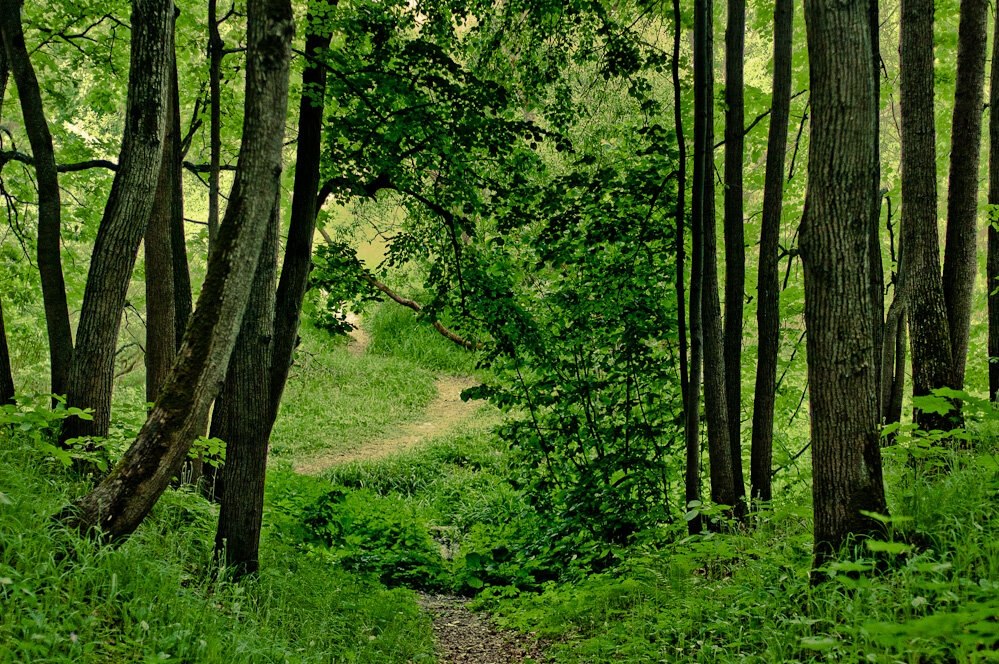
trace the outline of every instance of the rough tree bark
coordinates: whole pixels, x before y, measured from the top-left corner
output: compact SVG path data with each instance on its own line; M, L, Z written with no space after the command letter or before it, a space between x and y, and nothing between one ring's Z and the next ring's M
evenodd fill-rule
M714 204L713 131L713 32L712 28L713 0L698 0L695 4L694 39L696 56L695 73L699 70L701 75L695 82L696 94L700 100L701 139L704 145L698 153L702 159L699 171L695 163L695 191L700 190L699 206L694 211L700 215L699 221L703 240L703 280L701 286L701 316L704 352L704 389L712 502L735 507L736 502L728 424L725 388L725 367L719 291L716 228Z
M236 345L229 365L224 388L225 401L239 409L227 408L223 411L227 416L220 424L219 437L226 441L226 462L220 473L221 484L220 511L215 543L215 556L233 570L236 578L257 572L268 446L271 429L271 403L269 389L275 309L275 283L278 229L280 224L280 196L275 201L264 244L253 282L253 288Z
M7 60L18 92L25 128L33 154L38 192L38 219L37 256L47 328L51 374L50 389L53 394L65 394L68 377L73 359L73 342L61 261L60 232L61 204L55 155L37 79L30 61L23 34L20 17L21 0L0 0L0 31Z
M960 13L955 100L953 114L949 184L948 188L946 240L943 270L943 282L953 361L952 386L956 389L963 389L968 349L973 294L977 268L977 224L978 190L987 33L988 0L962 0Z
M994 40L992 54L993 65L990 78L990 103L989 130L990 139L989 162L989 187L988 191L989 217L987 259L988 324L988 357L989 392L991 400L995 401L999 396L999 113L993 109L999 109L999 67L994 63L999 63L999 40ZM999 32L999 12L996 12L994 29Z
M289 0L249 0L248 7L246 94L240 155L226 213L210 257L206 278L175 366L160 391L160 396L137 438L116 468L88 495L78 501L66 515L67 522L84 531L97 527L102 538L112 541L123 539L135 530L178 471L224 377L238 335L279 184L287 102L290 43L295 28Z
M695 164L691 227L691 264L689 322L689 365L687 361L687 328L684 309L684 240L684 199L686 184L686 144L683 131L682 94L679 65L682 29L680 0L673 0L673 49L671 67L674 98L674 118L678 143L678 189L676 206L677 264L676 284L678 307L678 325L681 344L681 386L683 394L685 453L685 507L701 499L700 474L700 391L702 359L700 325L701 295L701 240L699 227L702 196L699 184L703 179L703 96L700 92L700 54L694 53L698 64L695 68ZM688 532L693 535L702 531L700 516L688 520Z
M93 250L78 328L76 349L67 382L67 403L71 406L93 409L93 420L71 418L65 421L61 439L82 436L107 436L110 420L115 353L122 313L140 242L147 227L158 180L169 101L171 49L174 18L173 2L167 0L132 0L131 53L125 128L119 163Z
M861 509L884 514L886 509L880 458L872 301L870 290L869 234L873 212L871 180L877 172L875 71L872 66L870 29L867 2L814 1L805 4L813 116L805 211L800 233L800 249L804 268L805 306L813 452L814 566L819 569L850 537L878 531L879 521L863 515Z
M726 399L731 462L737 514L745 514L745 488L741 449L742 353L746 255L745 248L743 208L744 112L745 0L728 0L727 23L725 35L725 61L726 73L725 96L726 105L725 122L724 207L725 297L724 343Z
M780 328L779 307L779 241L784 185L784 175L791 93L791 67L793 27L793 0L776 0L774 12L774 72L763 203L757 297L758 354L752 430L751 463L751 498L755 501L770 501L772 497L772 469L773 430Z
M868 0L868 12L871 42L871 53L875 79L874 89L875 115L875 133L879 138L875 145L875 174L871 184L873 191L871 225L869 231L869 258L870 262L869 287L873 305L872 309L873 339L875 349L882 349L884 342L884 304L885 290L880 227L880 216L882 195L880 181L880 78L881 66L879 0ZM881 363L875 363L876 384L881 385ZM879 391L877 395L879 413L883 408Z
M177 357L176 327L175 268L173 256L173 228L175 224L175 188L178 183L177 175L180 168L180 125L175 113L174 93L177 89L177 72L173 35L168 38L170 55L170 74L164 144L153 205L143 243L145 252L146 328L145 362L146 370L146 402L155 402L160 387Z
M951 344L940 268L937 220L936 152L934 123L933 20L933 0L902 0L900 23L900 70L902 241L906 255L902 280L911 338L913 393L917 396L927 394L934 389L953 385ZM925 412L916 412L917 422L926 429L949 429L946 418Z

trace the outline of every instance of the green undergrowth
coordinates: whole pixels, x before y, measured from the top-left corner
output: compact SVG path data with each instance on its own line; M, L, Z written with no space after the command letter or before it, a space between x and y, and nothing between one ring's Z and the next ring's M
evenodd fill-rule
M23 447L6 433L0 434L0 662L138 662L171 661L228 664L234 662L364 662L368 663L434 661L429 620L421 614L410 591L387 589L377 583L326 563L270 536L262 544L262 574L237 585L218 575L210 560L217 511L198 496L185 491L168 491L136 534L119 548L101 547L54 524L50 515L87 488L56 464L41 462L37 452Z
M282 401L281 409L271 440L271 452L274 457L297 457L322 452L337 453L355 449L364 443L388 435L399 425L419 417L435 395L434 374L429 370L403 358L392 356L357 355L347 351L345 340L332 337L325 332L303 325L302 338Z
M475 353L468 351L442 336L425 317L419 317L415 312L393 302L383 302L371 310L364 319L363 326L371 335L372 340L369 350L371 354L405 359L431 371L460 375L474 374L476 363Z

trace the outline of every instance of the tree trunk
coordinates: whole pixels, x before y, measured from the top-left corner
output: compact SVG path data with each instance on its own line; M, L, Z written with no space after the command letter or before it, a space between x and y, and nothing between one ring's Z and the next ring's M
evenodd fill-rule
M209 145L210 153L208 225L209 247L213 246L218 231L220 214L220 189L221 131L221 67L224 45L219 32L219 23L217 9L217 0L208 0L208 31L209 81L210 133Z
M47 328L51 374L50 389L53 394L65 394L68 376L73 358L73 342L61 258L60 236L61 201L54 150L44 110L38 82L31 64L25 42L20 19L20 0L0 0L0 29L7 61L17 87L25 128L33 154L38 192L38 219L37 256Z
M92 254L77 334L77 345L67 383L67 403L71 406L93 409L93 420L70 418L64 424L62 440L79 436L106 436L109 428L116 348L121 317L140 242L148 225L162 157L170 86L172 32L174 21L173 3L166 0L132 0L131 56L125 128L119 162Z
M989 179L988 202L990 206L988 234L987 263L988 320L988 367L990 400L995 401L999 396L999 111L999 69L996 65L999 61L999 40L994 39L993 43L989 101L990 105L989 128L990 139L989 162ZM999 12L995 12L994 35L999 33Z
M952 384L952 358L950 337L940 269L937 221L936 153L933 102L933 0L902 0L900 26L900 70L902 241L906 255L901 276L911 335L913 392L916 397ZM949 429L946 417L917 411L916 420L925 429Z
M805 3L813 116L805 211L800 233L800 249L804 269L805 307L812 434L815 567L820 568L852 536L878 531L879 522L862 514L861 510L886 513L880 457L872 302L870 287L869 235L873 211L871 182L877 172L875 72L872 65L868 7L863 3L814 2Z
M171 255L173 264L175 340L175 347L179 350L192 310L192 290L186 246L186 238L184 222L183 167L182 169L183 150L179 140L172 144L175 154L173 163L177 166L173 171L174 183L171 188L172 196L171 204L172 210L170 231L171 237ZM175 57L173 67L171 99L173 104L172 114L173 118L173 131L177 137L181 137L179 91Z
M758 353L752 432L751 463L751 498L756 501L772 500L771 477L774 415L780 328L779 305L779 242L791 91L793 19L793 0L776 0L774 14L774 72L763 203L757 297Z
M219 437L226 442L226 462L220 473L222 487L219 519L215 542L215 556L233 570L236 578L257 572L259 568L258 554L262 516L268 445L272 422L269 389L275 309L275 278L278 229L280 224L280 194L275 201L264 244L253 281L253 288L227 373L224 394L229 406L220 410L227 418L219 424Z
M963 389L968 349L973 294L977 268L977 224L978 186L987 35L988 0L962 0L959 27L956 85L951 141L950 176L948 189L946 242L943 269L943 283L953 360L952 386L956 389Z
M248 7L246 94L240 158L226 213L209 264L205 282L176 363L140 433L117 467L88 495L78 501L66 520L83 531L98 527L103 538L114 541L127 537L139 525L180 467L226 373L252 287L253 280L279 184L287 99L290 44L294 29L289 0L249 0Z
M700 456L699 423L701 368L700 309L700 235L696 214L691 224L692 244L689 320L689 348L690 358L688 363L688 337L686 313L684 305L685 239L684 227L686 178L686 143L683 130L682 93L679 64L682 29L680 0L673 0L673 49L671 66L674 100L674 119L678 144L677 198L675 211L677 264L676 283L678 314L678 331L680 342L681 385L684 413L685 463L685 509L692 502L701 500L700 485ZM702 138L695 138L695 161L703 171L703 161L699 154L703 149ZM702 528L700 516L688 520L689 534L699 533ZM698 183L702 180L695 174L695 207L699 206L701 201ZM695 115L695 135L699 137L703 130L699 116ZM698 112L703 110L696 100Z
M175 81L177 74L174 42L171 35L169 46L171 63L164 144L154 201L143 243L145 252L146 324L145 362L146 368L146 402L155 402L160 387L172 367L176 357L176 327L175 268L173 257L173 240L175 188L178 184L177 173L182 165L177 160L180 149L179 120L175 115L174 93L177 88Z
M746 255L744 235L743 202L744 112L745 0L728 0L726 39L726 87L724 192L725 300L724 344L726 398L731 462L737 514L745 514L745 491L741 445L742 353Z
M4 322L2 307L2 303L0 303L0 405L14 403L14 399L15 391L11 368L9 351Z
M695 163L695 191L700 190L700 198L696 210L703 239L703 278L701 294L704 355L704 382L705 408L708 430L708 445L712 502L735 507L736 501L729 436L725 389L725 368L719 292L716 229L714 208L713 127L713 0L698 0L695 4L694 39L695 43L695 90L701 105L695 111L695 117L700 116L702 148L696 152L702 158L699 166Z
M872 311L873 341L877 354L882 349L884 341L884 303L885 289L880 228L880 216L882 196L880 182L880 138L875 144L875 175L871 183L873 191L871 225L869 232L869 258L870 262L869 285L873 306ZM880 137L880 80L881 76L880 35L879 0L868 0L868 13L870 30L872 62L874 71L875 135ZM875 363L875 377L877 386L881 384L881 363ZM878 400L878 413L882 412L883 406L878 392L877 396Z
M331 7L326 0L315 0L310 6L310 12L307 18L306 55L299 112L299 126L294 187L290 223L277 293L273 355L270 384L270 396L272 404L272 423L277 413L290 368L297 339L302 306L308 285L317 210L317 196L319 189L322 131L326 82L326 68L318 58L330 44L331 34L322 22Z

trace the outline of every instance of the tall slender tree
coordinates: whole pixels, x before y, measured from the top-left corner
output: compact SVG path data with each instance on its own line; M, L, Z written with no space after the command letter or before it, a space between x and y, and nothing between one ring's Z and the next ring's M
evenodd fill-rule
M757 295L758 354L753 416L751 458L751 496L752 500L767 501L772 499L771 476L775 400L780 328L779 307L779 240L784 188L784 177L791 92L793 21L793 0L776 0L774 11L774 43L772 96L763 201Z
M977 268L977 234L978 188L987 36L988 0L961 0L958 45L956 85L951 138L950 174L948 190L946 243L943 270L943 284L953 361L952 386L957 389L963 389L969 341L973 294Z
M726 108L725 121L724 211L725 277L725 303L724 342L726 398L731 462L737 512L744 511L745 489L742 462L741 429L743 316L744 306L746 253L744 235L743 190L744 134L744 71L745 45L745 0L728 0L727 25L725 35L725 65L726 71L725 94Z
M870 184L877 171L876 78L871 54L871 34L867 2L814 1L805 4L813 119L810 142L805 212L800 233L800 246L804 275L812 442L815 567L819 568L852 536L875 532L880 522L862 512L886 513L879 444L876 371L869 256L873 190Z
M61 198L54 150L38 82L30 60L21 25L21 0L0 0L0 30L7 61L17 87L25 128L33 154L38 193L38 221L37 256L48 337L51 376L50 387L53 394L64 394L73 357L73 342L61 258Z
M996 65L999 61L999 40L994 39L993 43L989 101L990 105L989 126L990 145L989 154L989 178L988 199L989 207L986 281L988 297L988 367L990 399L994 401L999 397L999 113L994 109L999 109L999 69ZM994 34L999 34L999 12L995 12Z
M714 198L713 129L714 115L713 52L713 0L698 0L695 4L694 30L695 70L695 98L700 104L695 106L695 117L700 116L700 135L695 126L695 141L699 138L702 142L699 150L695 147L695 154L700 156L700 162L695 162L694 186L700 197L694 210L703 240L702 254L703 278L701 285L701 317L704 351L704 387L712 502L735 507L737 500L732 469L732 458L729 437L725 384L725 364L719 288L716 228Z
M139 246L148 224L157 185L163 149L169 98L174 7L170 0L132 0L131 52L125 127L118 166L93 250L77 334L77 345L67 383L67 403L72 406L93 409L93 420L66 419L62 434L63 439L79 436L106 436L109 429L116 345L128 288Z
M953 385L951 344L940 267L937 216L936 152L934 123L933 0L902 0L900 20L900 70L902 243L906 255L901 276L910 329L912 360L913 394L926 395L934 389ZM947 428L947 422L939 415L918 411L916 420L927 429Z
M701 500L700 473L700 393L702 352L700 328L701 290L701 243L699 219L702 196L698 183L704 176L698 172L703 170L703 114L700 104L704 99L698 94L695 98L695 182L692 207L698 211L692 216L691 231L692 238L688 345L687 314L684 307L685 245L684 223L686 212L684 200L686 191L686 141L683 131L683 100L679 64L682 34L682 18L679 0L673 0L673 47L671 69L674 98L674 118L678 143L678 188L675 214L677 267L676 272L676 285L678 308L678 327L681 349L681 386L683 394L685 450L685 501L687 505ZM700 516L688 520L688 529L691 534L699 533L702 528Z
M225 375L241 325L278 190L287 101L291 38L295 29L289 0L249 0L247 4L247 55L246 88L241 150L229 202L209 263L205 281L176 362L136 440L113 471L91 492L64 514L68 522L83 531L98 528L102 538L114 541L127 537L140 524L179 469Z

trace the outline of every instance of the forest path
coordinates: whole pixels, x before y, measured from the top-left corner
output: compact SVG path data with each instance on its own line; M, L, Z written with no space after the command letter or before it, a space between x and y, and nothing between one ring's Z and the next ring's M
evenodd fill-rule
M526 636L497 629L485 615L471 611L468 607L468 599L456 596L419 593L419 605L431 617L439 664L520 664L543 661L538 646ZM473 378L463 376L439 375L436 380L437 395L418 420L404 425L392 436L367 442L357 449L345 452L321 454L300 460L294 464L295 471L304 474L317 475L334 466L351 462L378 460L416 447L447 431L454 430L472 417L480 404L460 400L461 391L478 384ZM349 333L348 351L357 356L365 354L371 343L370 335L360 326L357 316L351 313L346 318L355 328Z
M438 660L440 664L518 664L543 661L539 647L523 635L498 630L485 615L470 611L467 606L468 600L464 598L444 595L433 595L420 593L419 605L432 617Z
M471 377L439 375L435 382L437 395L418 420L403 425L389 437L366 442L357 449L335 453L322 453L298 460L293 465L295 471L302 474L317 475L334 466L352 462L379 460L416 447L447 431L454 429L473 415L480 404L462 401L460 397L462 391L477 384ZM371 343L370 335L360 326L358 317L350 312L346 319L355 327L349 334L348 351L355 355L364 355Z

